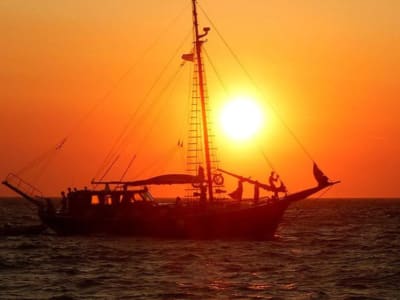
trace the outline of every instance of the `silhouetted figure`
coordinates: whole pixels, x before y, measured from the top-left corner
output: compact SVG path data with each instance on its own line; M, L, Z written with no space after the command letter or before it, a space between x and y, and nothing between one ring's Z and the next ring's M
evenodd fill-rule
M61 194L62 198L61 196L61 211L64 212L67 210L67 198L64 191L62 191Z
M123 192L122 197L121 204L125 205L129 204L130 200L129 194L127 189L127 185L124 185L123 188Z
M276 188L275 183L277 180L277 175L273 170L270 174L269 179L269 183L272 188Z
M273 190L274 194L272 198L272 199L277 200L279 199L279 197L278 193L279 189L276 185L276 183L279 179L279 175L272 171L269 177L269 183L271 187Z
M236 190L229 194L229 196L236 200L240 201L242 200L243 192L243 181L241 178L238 182L238 186L237 186Z
M71 188L68 188L67 198L68 200L68 205L70 209L74 205L76 201L75 201L77 197L77 191L75 187L73 191Z
M259 190L260 186L258 181L256 181L254 185L254 202L256 205L259 201Z
M67 194L67 198L70 199L72 194L72 191L70 187L68 187L67 192L68 190Z

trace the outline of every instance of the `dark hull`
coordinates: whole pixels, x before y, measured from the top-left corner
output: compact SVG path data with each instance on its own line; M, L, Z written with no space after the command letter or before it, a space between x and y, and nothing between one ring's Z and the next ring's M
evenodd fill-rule
M202 239L228 239L233 238L266 240L273 238L285 211L291 203L304 199L337 182L321 184L315 187L285 196L283 199L264 202L259 204L240 202L212 202L192 204L188 203L183 205L179 202L174 205L158 205L146 190L133 191L129 193L145 193L141 201L117 201L105 204L106 203L91 204L90 195L99 195L103 193L84 190L75 194L84 198L69 202L69 209L63 208L57 213L50 200L46 198L40 198L47 201L47 205L21 191L22 190L5 180L4 184L38 206L40 218L44 224L57 233L63 235L80 235L103 234L171 238ZM129 191L116 194L118 200Z
M122 210L100 209L88 211L85 216L53 214L43 212L39 213L40 217L45 224L59 234L66 235L108 234L117 235L140 236L171 238L202 239L236 238L245 239L272 239L286 209L291 201L280 200L274 203L267 203L255 206L234 204L227 206L215 205L182 207L168 206L133 207Z
M288 195L283 199L257 205L241 203L208 203L204 205L199 204L182 206L178 205L156 205L144 202L133 205L114 207L110 206L106 207L94 206L87 210L72 214L60 214L39 209L39 215L43 223L60 235L79 235L102 234L172 238L199 239L230 239L235 238L242 239L263 240L272 239L285 212L291 203L304 199L335 183L329 183Z

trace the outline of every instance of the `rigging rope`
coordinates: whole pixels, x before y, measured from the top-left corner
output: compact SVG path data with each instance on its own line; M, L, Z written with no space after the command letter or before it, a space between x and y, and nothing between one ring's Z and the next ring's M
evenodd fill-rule
M215 30L217 34L238 64L242 70L256 89L261 96L262 94L261 90L256 82L251 75L247 70L237 55L229 45L220 32L217 28L215 24L210 18L200 4L199 7L203 13ZM271 108L281 123L288 132L312 162L316 162L312 156L290 127L286 123L281 115L271 101L266 101Z
M181 49L188 38L191 32L185 36L183 40L179 46L171 56L167 63L159 74L156 78L153 83L136 109L121 132L116 139L111 148L107 154L104 160L102 165L96 174L96 178L100 172L110 163L115 155L121 151L117 149L122 148L126 142L126 141L129 136L129 130L136 124L134 122L140 110L143 106L148 100L153 91L172 62L174 58L176 58L177 54ZM146 110L141 117L144 118L148 112Z
M128 166L127 167L120 178L119 182L120 180L121 182L124 178L126 174L130 168L132 164L136 158L136 154L134 154L129 162Z
M228 89L222 78L217 70L215 65L208 54L206 50L204 48L204 52L206 55L207 59L211 66L224 91L227 96L228 96L231 94ZM259 150L261 153L266 162L271 169L271 170L276 172L276 170L271 161L266 155L262 148L260 144L258 144Z
M183 40L181 44L176 48L175 52L171 56L167 63L155 80L146 94L143 101L139 105L122 131L112 146L103 163L103 168L109 163L113 156L119 154L126 148L132 134L132 130L133 130L136 123L140 124L142 120L146 117L148 117L151 106L147 107L140 117L137 117L140 109L148 99L168 68L176 57L178 52L179 52L188 38L190 34L190 32ZM178 69L160 92L156 98L156 100L160 100L171 84L175 81L181 70L183 65L181 63L178 68ZM142 146L145 142L148 137L154 126L155 122L154 121L144 138L143 138L142 142L136 145ZM163 110L160 109L157 114L157 118ZM138 155L142 148L140 148L136 154ZM163 105L165 105L169 102L165 101Z
M192 96L190 92L188 92L187 95L186 106L184 110L182 111L186 111L185 116L188 116L186 120L182 119L182 122L180 127L181 129L179 136L179 142L180 140L183 148L184 135L186 138L185 134L187 134L188 130L188 126L190 118L191 100ZM189 70L188 83L187 90L191 92L192 80L193 72L193 68L194 64L189 64ZM186 61L184 59L181 64L182 67L186 65ZM193 51L192 48L190 51Z
M267 164L268 164L272 171L276 172L276 170L271 161L266 155L261 146L262 145L258 145L259 147L259 149L261 153Z
M165 26L163 31L157 36L153 43L148 46L142 53L139 57L117 80L105 94L99 99L96 102L93 106L76 124L69 132L66 137L66 139L82 125L100 106L102 104L107 100L120 85L137 66L148 54L153 49L159 44L163 37L165 37L170 29L182 16L186 9L187 9L188 5L185 5L179 13Z
M56 151L55 153L54 151L53 155L49 156L46 161L44 161L40 168L39 168L35 178L33 180L36 184L43 175L51 163L55 158Z
M138 145L144 145L146 141L150 136L150 134L154 128L155 125L161 114L164 110L164 107L168 105L170 101L167 101L173 97L169 97L166 99L168 100L163 102L163 106L159 108L159 109L152 123L149 127L149 131L148 129L147 134ZM158 99L161 99L163 94L164 94L172 83L178 81L176 80L182 69L183 65L181 64L178 69L167 83L165 87L163 88L158 96ZM144 148L140 148L137 153L139 153ZM155 162L152 163L155 164Z
M315 198L317 200L321 198L322 198L322 196L326 194L328 192L330 192L328 191L332 188L332 184L331 186L329 186L324 190L321 192L319 196Z
M162 38L166 36L171 27L175 25L178 21L184 14L189 6L189 4L186 4L173 19L167 24L156 38L153 43L148 46L142 53L136 61L124 72L104 95L97 100L90 110L79 119L75 124L67 133L63 139L54 147L35 158L19 170L16 174L19 175L35 167L40 164L47 159L49 160L44 167L43 165L39 174L43 174L43 173L50 163L49 155L54 155L61 150L62 150L65 144L73 133L79 129L82 125L113 93L128 76L137 66L142 59L147 56L149 52L159 44Z
M31 169L45 160L51 154L55 151L57 151L53 148L50 149L37 157L31 161L25 166L23 168L16 172L16 175L20 176L22 174Z
M211 58L208 54L208 53L204 47L203 52L205 53L206 57L212 68L212 69L214 72L224 91L227 96L230 96L231 94L228 89L226 85L222 79L222 78L216 68L215 65L211 59Z
M228 89L226 84L225 84L216 67L211 58L208 54L208 52L204 49L207 59L211 66L213 70L225 93L228 97L231 94ZM273 165L270 159L267 157L260 144L258 144L258 148L264 159L270 168L271 170L276 172L276 168Z
M119 155L117 155L109 166L106 170L103 175L98 181L102 181L112 168L119 158Z
M176 152L177 145L175 143L165 152L166 153L162 156L157 157L157 159L153 160L151 164L148 164L140 170L136 172L135 177L140 177L144 175L147 170L147 175L151 174L154 170L158 169L158 173L162 173L169 159L167 158L173 157ZM163 164L161 163L164 162Z
M56 154L61 150L65 143L67 139L68 138L64 138L58 143L54 146L53 146L48 150L44 152L25 165L23 168L16 172L17 177L18 176L22 176L22 175L30 170L33 170L34 168L38 168L38 173L37 171L34 175L35 179L31 179L36 182L37 182L42 175L43 175L45 171L48 167L53 159L54 159Z

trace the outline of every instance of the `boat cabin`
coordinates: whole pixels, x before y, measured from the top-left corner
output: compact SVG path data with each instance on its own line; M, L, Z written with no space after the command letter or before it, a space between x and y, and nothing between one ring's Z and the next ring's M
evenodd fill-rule
M155 200L146 187L142 189L130 190L125 189L121 190L111 190L107 187L102 190L88 190L88 189L69 191L66 196L64 193L61 202L61 207L59 211L61 213L80 213L94 207L103 208L115 208L123 206L129 206L144 203L150 203L154 204Z

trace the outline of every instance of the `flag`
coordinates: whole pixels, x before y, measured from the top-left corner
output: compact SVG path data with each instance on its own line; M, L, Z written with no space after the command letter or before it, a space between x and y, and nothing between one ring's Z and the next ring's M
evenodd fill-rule
M193 62L194 60L194 54L192 53L188 53L190 54L183 54L181 58L186 61L190 61Z
M320 169L314 161L313 169L313 173L314 177L318 183L320 187L328 184L329 183L329 179L328 178Z

